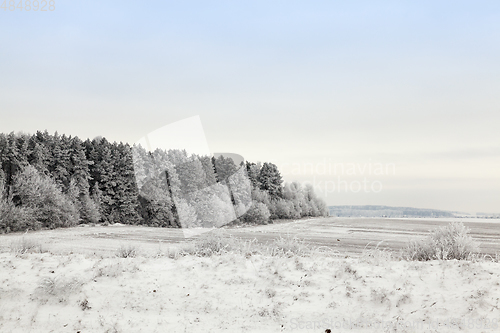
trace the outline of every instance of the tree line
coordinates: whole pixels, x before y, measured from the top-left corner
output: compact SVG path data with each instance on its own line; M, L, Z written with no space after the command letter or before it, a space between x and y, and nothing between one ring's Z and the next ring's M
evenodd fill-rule
M148 151L141 146L110 142L102 137L83 141L75 137L38 131L34 134L0 134L0 233L74 226L78 224L112 223L137 224L162 227L218 226L222 224L243 222L264 224L276 219L287 219L327 215L326 204L315 195L312 186L303 187L298 183L284 183L276 165L268 163L239 162L229 156L207 156L189 155L183 150L162 150Z

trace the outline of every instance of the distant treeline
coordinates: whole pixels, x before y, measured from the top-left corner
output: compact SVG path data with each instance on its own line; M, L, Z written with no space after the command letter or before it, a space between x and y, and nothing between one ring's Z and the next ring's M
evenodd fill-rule
M377 205L367 205L363 206L328 206L330 216L345 217L394 217L398 218L403 217L453 217L456 215L450 212L440 210L403 207L375 206Z
M299 183L284 184L279 171L273 163L258 164L247 162L237 165L232 158L190 155L180 150L157 150L150 152L141 147L122 143L111 142L101 137L84 141L74 137L38 131L35 135L19 134L0 134L0 233L8 232L73 226L79 224L108 223L140 224L163 227L204 226L207 219L220 216L222 220L234 217L235 212L228 212L225 203L230 202L234 205L239 221L264 224L272 220L327 215L328 211L324 202L315 196L312 186L302 187ZM229 176L234 174L243 169L245 179L249 182L249 202L242 201L238 186L232 186L233 191L223 190L223 185L227 185ZM174 199L187 192L198 206L194 209L186 201ZM212 191L203 191L208 187Z

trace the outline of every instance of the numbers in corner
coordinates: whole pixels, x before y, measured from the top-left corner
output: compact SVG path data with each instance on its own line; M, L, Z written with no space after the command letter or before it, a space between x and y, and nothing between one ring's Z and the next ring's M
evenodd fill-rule
M0 10L7 11L40 11L44 12L49 11L55 11L56 7L55 6L55 0L23 0L0 0L1 4L0 6Z

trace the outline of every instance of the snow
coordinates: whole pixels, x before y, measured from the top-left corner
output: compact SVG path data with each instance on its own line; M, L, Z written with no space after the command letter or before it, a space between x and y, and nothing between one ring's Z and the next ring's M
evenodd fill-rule
M500 264L493 262L468 262L452 261L408 262L362 256L358 258L341 258L331 255L318 253L310 257L275 257L260 255L242 255L231 253L209 257L186 256L175 259L158 256L141 256L134 258L122 258L90 254L33 253L18 255L11 252L0 253L0 332L303 332L323 332L328 328L335 332L496 332L499 324Z

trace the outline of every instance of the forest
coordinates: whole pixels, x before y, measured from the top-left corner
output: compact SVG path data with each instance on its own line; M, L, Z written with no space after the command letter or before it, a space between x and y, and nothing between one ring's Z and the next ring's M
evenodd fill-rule
M162 227L216 227L230 223L266 224L278 219L293 219L310 216L323 216L328 214L326 204L315 195L311 185L302 186L298 183L284 183L277 166L271 163L253 163L246 161L238 161L230 155L208 156L189 155L183 150L162 150L148 151L141 146L112 142L100 137L83 141L75 137L39 131L32 135L21 133L0 134L0 233L75 226L79 224L116 223Z

